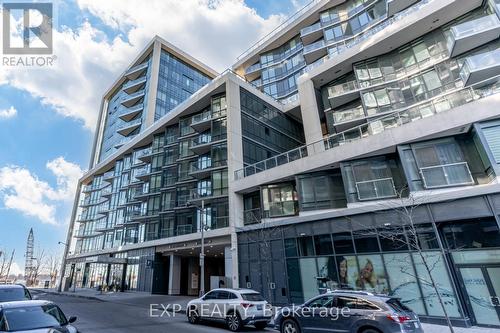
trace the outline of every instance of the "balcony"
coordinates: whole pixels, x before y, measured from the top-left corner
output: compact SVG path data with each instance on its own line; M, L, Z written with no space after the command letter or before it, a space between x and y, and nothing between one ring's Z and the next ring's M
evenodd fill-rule
M314 43L307 45L305 45L303 51L303 55L307 63L312 63L328 54L325 41L322 39Z
M321 22L318 22L314 24L301 29L300 34L303 44L308 44L313 42L317 40L323 36L323 31Z
M222 197L226 197L228 194L227 188L225 189L213 190L210 188L199 189L195 188L196 189L191 189L188 202L192 202L201 201L203 200L208 201L213 199L217 199Z
M134 178L141 181L145 181L145 180L149 179L149 178L151 174L151 165L149 164L138 168L133 169L132 173L133 177Z
M145 95L145 91L143 89L132 94L126 96L122 98L121 103L122 105L126 107L131 107L138 103Z
M203 179L208 177L211 175L212 171L227 167L227 163L226 159L221 161L212 162L200 163L194 163L191 165L191 169L189 173L189 175L198 179Z
M393 180L392 178L381 178L383 179L378 179L363 181L356 182L356 186L358 198L360 201L371 200L384 199L396 197L397 195Z
M235 179L238 180L269 169L292 162L299 159L329 150L349 142L362 139L370 136L379 134L388 129L399 127L412 122L438 114L481 99L500 93L500 85L496 84L488 87L484 87L485 82L479 82L475 85L447 93L421 103L397 110L385 116L342 132L330 135L319 141L287 151L274 157L258 162L235 171ZM491 82L493 78L486 80ZM500 68L496 67L498 71Z
M260 62L250 66L245 69L245 78L249 81L253 81L259 77L261 72L261 66Z
M403 10L420 0L387 0L386 7L387 5L387 16L390 17Z
M201 113L193 116L191 122L191 126L195 131L200 133L205 131L211 128L212 112L210 111L205 111Z
M244 210L243 214L244 216L244 225L248 225L260 223L262 218L262 215L261 208L253 208L255 209Z
M211 151L211 147L215 144L220 143L226 140L226 135L220 136L215 140L211 140L213 139L211 135L201 135L192 140L190 148L194 153L198 155L202 155L207 153Z
M355 100L360 97L359 86L358 82L355 80L344 83L328 87L328 97L331 102L330 103L333 107L342 105Z
M135 80L147 70L148 66L148 62L147 62L134 66L127 71L126 70L125 77L130 80Z
M498 81L497 75L500 75L500 49L467 57L460 71L460 75L463 81L465 86L482 84L480 85L486 85Z
M129 94L133 93L137 91L146 83L147 79L144 75L143 77L139 77L138 79L132 80L128 82L123 85L122 90L128 94Z
M103 179L104 181L109 182L113 180L115 176L114 171L115 170L110 170L112 171L109 171L103 174Z
M496 14L492 14L474 20L465 22L451 27L447 43L448 49L450 52L451 57L454 57L492 41L500 37L500 22Z
M152 148L150 147L148 147L137 152L135 157L141 161L145 163L150 163L152 158Z
M337 132L347 130L347 129L357 125L365 120L366 116L363 107L359 106L360 107L345 110L335 111L332 112L333 124Z
M467 162L461 162L457 163L453 163L426 167L422 167L419 171L422 177L425 189L429 189L457 186L472 185L475 183L473 179Z
M142 123L142 119L140 118L138 118L126 123L125 123L118 127L118 128L117 132L122 135L126 137L127 136L135 130L140 127Z
M123 113L119 115L119 118L125 121L130 121L140 114L143 110L144 108L144 104L142 103L140 103L130 108L125 109Z

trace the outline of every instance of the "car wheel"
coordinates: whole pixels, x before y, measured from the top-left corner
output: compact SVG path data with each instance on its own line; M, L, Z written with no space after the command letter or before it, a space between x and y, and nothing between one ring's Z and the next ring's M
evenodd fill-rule
M192 324L197 324L199 321L199 316L196 310L194 309L190 309L189 312L188 317L188 321Z
M262 330L267 327L267 322L258 322L254 324L255 328L259 330Z
M228 314L226 318L226 322L229 329L230 330L234 332L238 331L242 327L242 323L240 315L236 312L231 312L233 313Z
M300 328L297 323L297 322L291 319L285 319L282 324L281 327L281 333L300 333Z
M367 328L365 329L364 329L360 332L363 333L381 333L378 329L372 328Z

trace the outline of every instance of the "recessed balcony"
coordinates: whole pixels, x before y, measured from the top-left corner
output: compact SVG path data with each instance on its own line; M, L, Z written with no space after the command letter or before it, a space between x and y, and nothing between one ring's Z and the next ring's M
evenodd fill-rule
M190 148L194 153L198 155L202 155L207 153L211 151L211 149L212 145L217 144L222 142L226 140L225 136L219 139L213 140L213 138L209 135L201 135L193 140Z
M134 80L141 76L147 69L148 67L148 62L147 62L134 66L128 70L125 74L125 77L130 80Z
M485 16L474 20L465 22L451 27L447 42L451 57L454 57L492 41L500 37L500 21L495 13L491 15Z
M356 188L359 201L371 200L384 199L396 197L397 193L394 184L393 178L383 178L379 179L376 179L356 182Z
M212 115L210 111L207 111L192 117L191 126L194 130L200 133L205 131L209 129L211 126Z
M474 185L474 179L473 179L467 162L457 162L459 163L454 163L424 167L419 169L425 188L429 189L447 187L469 185Z
M476 84L486 85L499 80L496 76L500 75L500 49L496 49L496 50L475 55L466 58L464 63L460 71L460 75L463 81L465 86Z
M152 158L152 151L151 147L147 148L146 148L138 152L137 151L136 158L143 162L148 163L150 163Z
M223 161L214 162L200 163L197 164L195 163L191 165L191 171L190 169L189 175L195 178L200 179L204 179L210 176L212 172L213 171L225 168L227 165L227 161L223 160Z
M403 10L410 6L419 1L420 0L387 0L386 7L387 5L387 16L390 17Z
M303 55L305 59L308 64L312 63L328 54L327 48L324 40L322 39L312 44L306 45L305 44L303 51Z
M137 91L146 83L147 79L144 75L143 77L139 77L138 79L132 80L128 82L123 85L122 90L129 94L133 93Z
M300 34L303 44L308 44L313 42L317 40L323 36L323 31L321 22L318 22L314 24L301 29Z
M191 189L188 201L191 202L208 201L216 199L227 196L227 190L221 189L214 191L212 189L208 188L206 189Z
M360 107L344 110L336 111L334 110L331 115L333 120L333 124L337 132L341 132L365 122L366 116L363 107L359 106Z
M123 113L119 115L119 118L125 121L129 121L133 119L142 112L144 108L144 106L143 102L132 107L125 109Z
M245 78L250 81L252 81L256 79L260 76L261 70L261 66L260 62L250 66L245 69Z
M358 82L354 80L340 84L328 87L328 97L331 102L329 103L334 107L339 106L350 102L360 97L359 86Z
M123 124L120 126L118 128L117 132L122 135L125 136L127 136L135 130L141 126L142 120L141 118L137 118L137 119L131 121Z
M145 95L145 91L144 90L140 90L123 98L121 101L122 106L131 107L138 103Z

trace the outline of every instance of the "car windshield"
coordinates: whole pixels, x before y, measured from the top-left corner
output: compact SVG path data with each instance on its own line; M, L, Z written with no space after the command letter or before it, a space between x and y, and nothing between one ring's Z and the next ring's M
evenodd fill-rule
M247 301L264 301L264 298L258 293L247 293L245 294L241 294L242 298Z
M20 301L29 299L24 290L24 288L20 287L18 288L0 288L0 302Z
M57 306L50 304L51 305L21 307L17 308L4 308L2 321L7 331L14 331L29 330L43 328L57 327L68 324L66 318L62 312Z
M399 299L392 298L392 299L387 300L386 303L393 309L398 312L411 312L412 310L403 304L401 303Z

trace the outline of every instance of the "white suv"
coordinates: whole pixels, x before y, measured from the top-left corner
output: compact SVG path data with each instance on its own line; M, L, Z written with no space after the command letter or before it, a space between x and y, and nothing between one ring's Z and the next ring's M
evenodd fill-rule
M237 331L245 325L253 325L258 329L264 329L270 321L273 315L271 305L256 291L248 289L213 289L202 297L191 301L187 305L187 316L190 323L195 324L202 320L208 320L225 321L228 327L232 331Z

